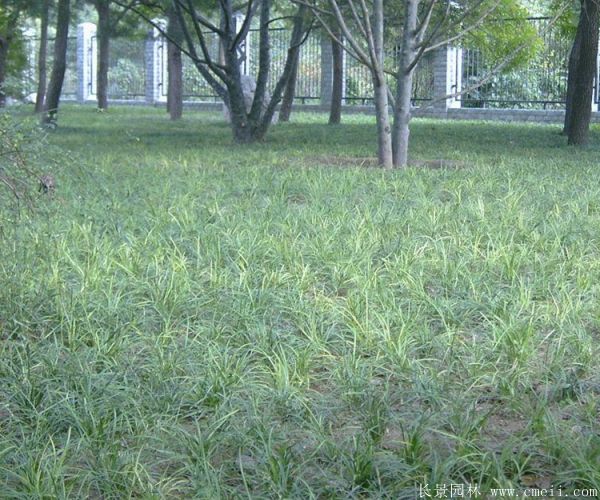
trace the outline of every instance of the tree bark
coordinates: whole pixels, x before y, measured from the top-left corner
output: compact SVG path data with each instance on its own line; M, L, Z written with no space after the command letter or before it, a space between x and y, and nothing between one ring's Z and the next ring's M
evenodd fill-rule
M409 125L411 117L411 98L414 67L410 67L416 54L416 32L419 0L405 0L404 25L402 39L402 47L397 82L396 108L394 119L393 144L394 167L405 167L408 162L408 151L410 132Z
M195 15L190 15L189 2L182 0L174 0L173 5L183 31L186 49L200 73L228 108L234 140L238 143L250 143L262 140L271 124L285 87L289 82L293 59L303 40L304 26L304 15L308 8L304 5L300 5L296 14L284 69L273 90L271 98L267 98L267 88L271 67L271 51L269 31L272 21L270 14L273 0L254 0L246 9L247 20L238 31L234 19L235 6L233 0L219 0L220 19L219 26L212 27ZM252 19L260 11L258 74L253 99L249 110L247 109L243 85L246 79L242 74L238 49L248 33ZM215 58L210 56L204 33L206 29L219 37L220 45L219 55Z
M95 4L97 9L98 17L97 38L98 42L97 65L97 101L98 109L104 110L108 109L108 78L110 47L110 39L112 32L110 9L110 0L96 0Z
M5 107L6 103L6 95L4 89L5 80L6 80L8 51L10 43L10 38L8 35L4 36L0 35L0 108Z
M580 56L581 42L581 37L582 33L581 30L577 29L572 48L571 49L568 62L568 67L567 88L565 114L562 134L568 136L571 119L573 100L575 89L575 79L577 68L577 64ZM583 9L580 9L580 14L579 23L582 22L581 18L584 14Z
M168 41L168 84L167 107L171 120L175 121L182 118L183 110L183 68L182 53L179 47L183 41L183 34L179 24L179 20L174 9L170 8L168 18L168 32L170 37L173 41Z
M332 94L330 108L329 124L339 124L341 121L343 95L344 77L343 69L344 55L344 49L336 40L332 39L331 41L332 47L333 71ZM341 34L339 31L335 34L339 40L341 38Z
M373 78L377 127L378 145L378 157L379 165L385 168L392 168L393 164L393 156L391 130L389 111L388 88L384 71L384 23L383 0L374 0L373 7L374 21L373 25L374 47L377 60L377 71L373 72Z
M293 102L295 97L300 53L296 52L292 62L292 67L290 77L284 91L279 116L279 122L289 122L292 110Z
M66 58L70 17L70 0L59 0L57 10L57 21L56 36L54 46L54 55L53 66L44 108L45 112L42 118L42 122L47 124L54 123L56 120L66 67Z
M568 127L568 145L582 145L587 143L591 116L591 109L593 93L593 83L597 68L598 40L599 19L600 5L597 0L582 0L582 10L577 29L581 34L579 56L575 67L574 88Z
M48 37L49 11L49 0L43 0L41 15L40 44L38 54L38 63L37 67L38 73L38 83L36 95L35 113L40 113L43 111L46 91L47 79L47 59Z

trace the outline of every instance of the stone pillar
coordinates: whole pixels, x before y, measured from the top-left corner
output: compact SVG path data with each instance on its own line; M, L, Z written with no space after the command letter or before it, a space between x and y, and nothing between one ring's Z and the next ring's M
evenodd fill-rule
M250 75L251 67L251 38L249 33L241 42L239 46L238 53L240 60L240 67L242 75ZM240 31L245 19L245 14L239 12L234 15L235 28L236 34Z
M157 28L152 28L148 33L145 46L145 62L146 70L145 93L145 100L147 104L153 105L159 103L165 103L167 99L168 85L167 67L168 53L167 42L160 32ZM161 29L167 28L163 20L155 20L156 24L161 25Z
M326 32L322 32L321 39L321 81L320 104L323 106L330 106L332 98L333 84L333 59L331 39Z
M77 92L77 99L79 103L84 103L96 100L97 53L96 24L86 22L78 25L77 34L77 75L78 79Z
M439 99L445 96L449 96L461 91L462 87L462 49L456 47L444 46L437 49L434 53L434 61L433 65L434 79L434 91L433 96L436 101L433 106L436 109L445 111L451 108L461 108L460 96L450 97L443 99Z

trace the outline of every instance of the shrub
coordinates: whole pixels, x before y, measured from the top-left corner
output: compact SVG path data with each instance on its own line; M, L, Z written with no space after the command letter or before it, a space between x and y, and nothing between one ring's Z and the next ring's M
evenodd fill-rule
M34 209L37 205L37 201L41 196L41 179L45 176L54 177L58 166L64 163L65 154L56 148L49 145L47 139L47 132L41 129L33 120L24 119L5 111L0 117L0 227L4 228L8 224L15 222L23 208Z

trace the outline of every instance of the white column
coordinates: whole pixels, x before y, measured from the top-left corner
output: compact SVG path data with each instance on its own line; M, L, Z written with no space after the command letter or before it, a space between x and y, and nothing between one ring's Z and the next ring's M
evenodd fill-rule
M77 36L77 72L78 78L77 97L78 103L83 103L97 100L96 99L97 51L96 34L96 24L86 22L78 25Z
M250 75L251 51L251 47L250 32L248 34L241 42L239 46L239 50L238 54L241 60L240 68L242 75ZM234 15L235 29L236 33L240 32L244 22L246 16L241 12L239 12Z
M163 103L167 101L168 85L167 67L168 55L167 41L161 34L160 29L154 28L148 32L148 36L146 40L145 56L146 64L146 102L149 104ZM161 29L166 29L166 23L162 20L154 20L155 23L161 26Z
M462 49L457 47L443 46L436 50L434 54L434 99L438 99L444 96L451 96L462 90ZM439 100L434 104L434 108L446 110L452 108L461 108L460 95Z
M320 63L321 67L321 81L320 104L323 106L331 106L333 87L333 56L331 39L327 33L323 32L320 39L321 49L321 59Z
M334 70L333 65L333 54L332 41L328 34L324 32L321 35L320 45L321 43L321 58L320 62L321 68L321 87L320 104L323 106L330 106L331 104L333 89L333 74ZM346 51L342 50L342 99L344 99L346 95ZM345 43L344 38L341 42Z

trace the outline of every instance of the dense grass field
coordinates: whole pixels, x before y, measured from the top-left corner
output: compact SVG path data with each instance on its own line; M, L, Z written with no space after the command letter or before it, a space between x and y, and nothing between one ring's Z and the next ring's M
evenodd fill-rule
M179 124L170 123L161 109L116 108L100 115L91 108L66 107L50 142L73 152L73 163L55 172L58 186L54 197L41 197L37 212L24 214L18 228L5 230L0 253L0 498L394 498L451 497L451 485L464 488L464 498L502 496L495 488L515 488L514 494L554 488L554 495L597 497L600 481L600 134L594 129L588 149L567 148L557 126L414 121L412 149L413 158L461 160L461 168L384 171L356 166L375 151L374 121L370 117L348 116L344 125L330 128L322 115L295 115L293 123L275 126L264 145L237 147L220 115L192 112Z

